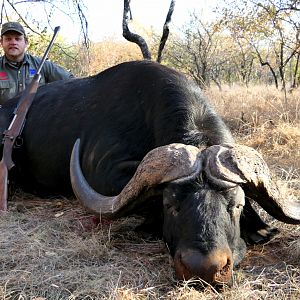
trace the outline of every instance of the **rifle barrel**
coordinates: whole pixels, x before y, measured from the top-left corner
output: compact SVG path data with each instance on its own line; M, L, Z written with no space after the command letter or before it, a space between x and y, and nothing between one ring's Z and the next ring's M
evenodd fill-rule
M45 62L52 47L57 34L58 34L59 30L60 30L60 26L56 26L58 27L55 27L53 36L44 54L39 67L37 71L37 74L41 74L40 73L44 63Z

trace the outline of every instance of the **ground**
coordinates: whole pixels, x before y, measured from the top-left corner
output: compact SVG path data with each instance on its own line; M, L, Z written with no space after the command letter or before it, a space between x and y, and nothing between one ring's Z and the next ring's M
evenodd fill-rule
M267 244L249 247L244 261L234 272L234 282L233 287L217 291L210 287L200 290L187 282L178 283L174 278L172 263L164 243L136 233L134 229L141 221L135 217L108 222L91 215L74 199L40 199L18 190L10 195L9 212L1 214L0 223L0 299L50 299L126 299L130 300L145 299L179 299L236 299L271 299L300 299L300 226L287 225L276 221L260 210L260 214L272 225L280 228L280 233ZM261 95L261 102L257 103L257 97L252 96L252 102L239 92L239 98L229 90L220 92L209 91L211 97L216 98L216 105L236 136L237 142L254 147L263 154L272 172L286 195L300 199L300 162L299 95L290 100L291 109L287 119L287 109L279 113L280 100L277 96ZM270 111L268 103L275 107L274 112ZM243 99L241 104L235 99ZM251 93L257 91L252 88Z

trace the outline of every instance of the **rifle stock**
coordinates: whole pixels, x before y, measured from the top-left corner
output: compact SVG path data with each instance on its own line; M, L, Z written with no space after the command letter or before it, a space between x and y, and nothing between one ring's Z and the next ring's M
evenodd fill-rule
M41 77L40 73L43 66L53 45L55 38L60 28L59 26L54 29L54 33L50 43L47 48L42 59L38 69L31 82L24 91L14 112L14 116L7 130L4 131L2 143L3 145L3 153L2 158L0 162L0 211L7 211L8 183L8 171L15 165L12 159L12 151L16 140L20 135L25 124L28 111L33 101L38 88L40 79Z

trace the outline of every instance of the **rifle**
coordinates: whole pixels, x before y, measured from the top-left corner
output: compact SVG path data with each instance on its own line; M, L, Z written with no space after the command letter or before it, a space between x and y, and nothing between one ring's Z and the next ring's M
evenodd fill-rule
M0 162L0 211L7 211L7 199L8 171L15 165L12 159L12 150L17 138L19 137L24 127L26 120L27 113L33 101L38 88L41 75L41 70L44 64L53 45L55 39L60 28L59 26L55 27L53 36L47 48L41 61L37 71L29 85L26 87L21 96L17 106L14 111L14 116L7 130L4 131L3 136L2 145L3 143L3 152L2 159Z

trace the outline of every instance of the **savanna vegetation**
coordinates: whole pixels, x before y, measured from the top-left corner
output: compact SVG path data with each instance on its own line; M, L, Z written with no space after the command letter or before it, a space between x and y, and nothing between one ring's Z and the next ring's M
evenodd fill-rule
M227 299L276 299L291 300L300 298L300 226L287 225L274 220L257 207L263 218L280 229L280 233L268 244L249 247L246 258L234 274L233 287L216 290L212 287L199 288L188 282L178 283L174 278L172 262L162 241L133 230L141 221L134 217L108 222L86 212L75 199L58 198L52 199L40 199L12 187L8 213L0 215L0 299L126 299L130 300L145 299ZM162 59L162 63L180 70L198 83L232 130L238 142L253 147L262 153L282 190L284 197L300 197L300 75L299 63L300 53L299 1L254 0L250 1L225 1L216 11L216 19L210 23L204 22L199 14L193 13L188 24L179 32L171 32ZM70 44L61 36L50 58L65 66L77 76L89 76L120 62L142 58L139 47L132 43L115 39L107 39L97 43L90 42L88 50L85 43L78 45ZM40 55L46 47L48 34L37 30L38 34L31 32L30 52ZM142 33L153 55L157 52L160 36L146 28ZM81 10L83 1L62 1L76 4Z

